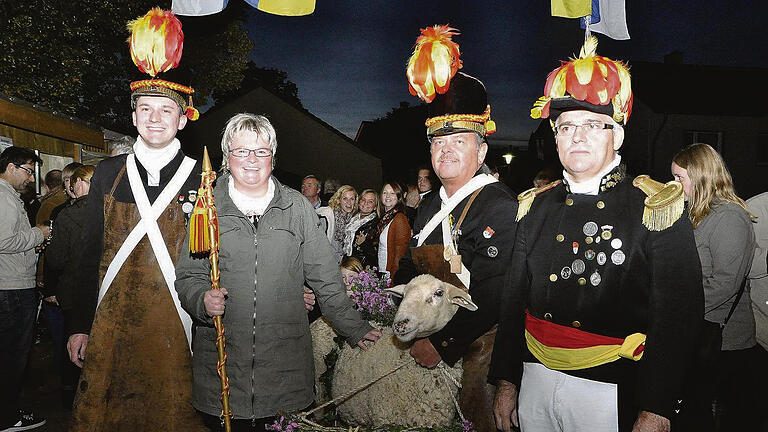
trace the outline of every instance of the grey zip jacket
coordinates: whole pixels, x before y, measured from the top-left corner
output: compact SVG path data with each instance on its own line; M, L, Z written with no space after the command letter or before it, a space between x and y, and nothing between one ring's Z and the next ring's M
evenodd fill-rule
M35 288L35 278L36 254L34 248L43 242L43 236L41 230L31 226L19 194L6 180L0 178L0 290L14 290Z
M299 192L282 185L273 177L275 195L256 225L238 210L228 194L229 175L225 175L217 181L214 193L220 232L220 282L228 291L223 319L227 346L227 368L230 385L230 407L236 419L261 418L274 415L279 411L292 411L307 408L314 399L314 371L311 336L303 298L304 282L315 291L321 310L351 346L373 328L363 320L346 294L334 254L313 207ZM193 406L204 413L218 416L221 412L220 383L216 370L217 361L216 332L204 308L204 293L211 288L209 259L192 257L183 252L176 269L176 287L182 305L196 321L193 340Z

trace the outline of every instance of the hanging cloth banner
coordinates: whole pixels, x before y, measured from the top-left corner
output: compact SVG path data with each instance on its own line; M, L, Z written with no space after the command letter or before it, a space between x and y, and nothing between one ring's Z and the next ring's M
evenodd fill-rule
M626 9L625 0L592 0L592 12L589 18L589 30L592 32L600 33L616 40L626 40L630 39L626 18ZM580 19L582 29L586 29L587 25L587 16Z
M227 6L228 0L173 0L171 9L174 14L185 16L204 16L219 13Z
M315 0L244 0L247 4L264 12L277 15L286 16L302 16L312 14L315 9ZM176 15L191 16L202 16L214 14L222 11L227 6L228 0L172 0L172 10Z
M551 15L553 16L567 18L580 18L591 14L592 5L591 0L551 0Z
M258 9L264 12L277 15L286 16L300 16L312 14L315 8L315 0L245 0L245 2Z

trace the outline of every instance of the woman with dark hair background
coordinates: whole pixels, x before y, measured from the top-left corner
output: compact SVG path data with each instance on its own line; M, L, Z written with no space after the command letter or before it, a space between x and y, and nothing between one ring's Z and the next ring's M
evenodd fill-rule
M381 192L381 201L383 212L377 224L376 231L378 235L378 268L380 272L386 273L388 277L396 272L398 268L399 260L406 254L411 234L411 228L404 212L403 193L402 187L397 182L390 182L383 186Z

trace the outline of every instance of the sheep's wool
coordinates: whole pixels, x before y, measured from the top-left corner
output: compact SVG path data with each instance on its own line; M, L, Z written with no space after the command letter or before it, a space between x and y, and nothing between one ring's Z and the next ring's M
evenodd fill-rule
M456 413L452 396L458 398L458 388L444 375L440 368L429 370L420 366L413 361L411 363L338 404L338 412L342 419L352 425L377 426L392 424L396 425L425 427L436 426L447 426L454 420ZM332 394L334 398L344 394L388 372L405 360L412 360L408 351L410 344L403 344L394 337L392 329L388 327L381 330L383 334L380 340L366 351L344 345L335 366L332 388ZM459 361L455 367L446 369L457 382L461 382L462 369Z

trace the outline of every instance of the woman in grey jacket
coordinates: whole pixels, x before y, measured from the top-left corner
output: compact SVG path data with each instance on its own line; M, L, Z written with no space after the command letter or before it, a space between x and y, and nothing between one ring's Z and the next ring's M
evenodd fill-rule
M715 391L715 396L723 413L722 422L723 430L757 430L753 427L758 405L753 406L755 393L750 375L755 367L756 352L755 325L748 288L745 284L745 279L750 270L756 244L752 218L743 200L736 195L731 176L720 155L708 144L694 144L675 154L671 168L673 176L682 183L701 264L705 299L704 319L719 326L725 325L722 330L722 345L714 376L708 376L704 387ZM706 401L705 406L711 410L711 401Z
M264 116L240 113L227 122L222 141L224 175L218 179L214 192L219 221L220 247L221 291L211 291L208 259L183 255L177 266L176 286L182 305L197 322L193 345L193 406L204 414L209 428L219 429L218 417L221 411L219 379L216 371L217 355L212 317L221 315L226 330L227 350L227 367L230 384L230 406L234 416L233 430L263 430L263 424L280 411L292 411L308 407L314 399L314 372L311 337L303 296L304 281L314 290L323 312L350 344L365 348L364 340L375 341L382 334L363 321L346 294L332 250L313 208L300 193L283 185L271 176L276 148L275 130Z

